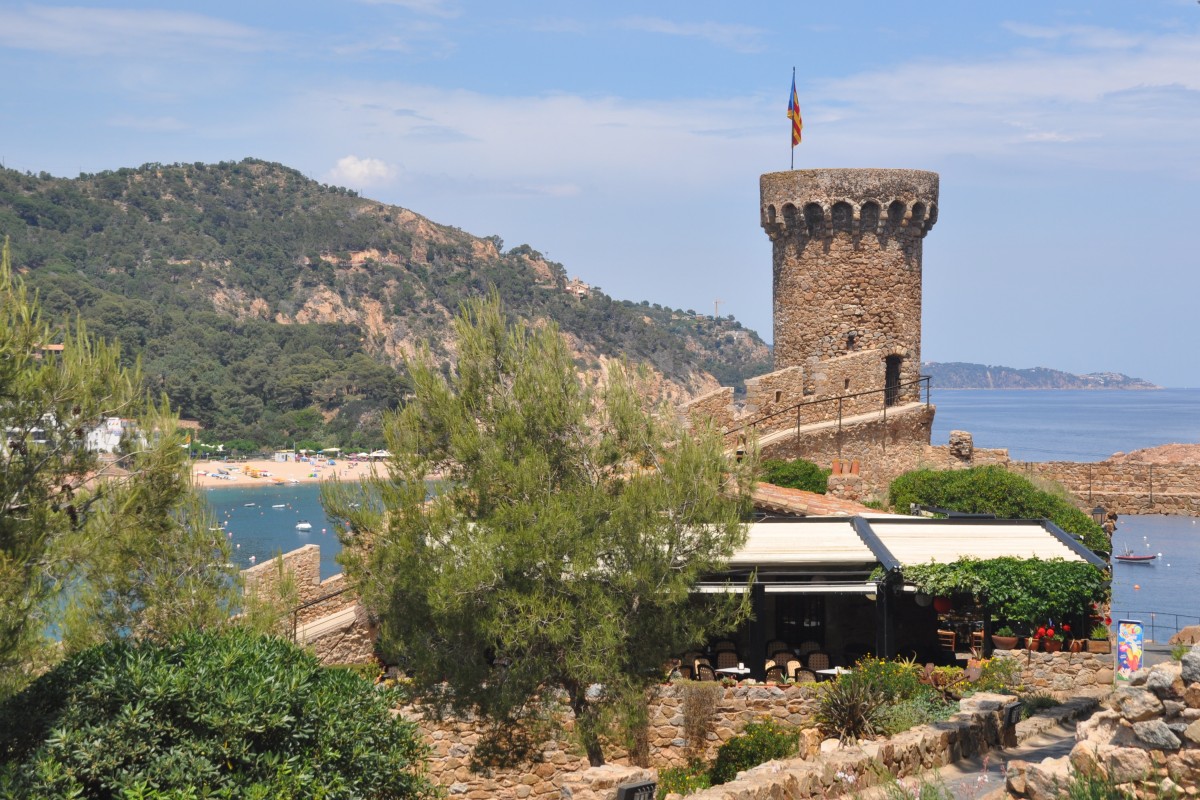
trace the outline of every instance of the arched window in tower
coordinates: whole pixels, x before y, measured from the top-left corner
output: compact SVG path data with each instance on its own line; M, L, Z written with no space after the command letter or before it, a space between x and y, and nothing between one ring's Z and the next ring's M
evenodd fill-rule
M913 205L912 209L910 225L915 229L919 229L923 226L926 210L926 206L922 203L918 202Z
M888 224L890 228L897 229L902 226L906 210L906 206L903 202L896 200L891 203L888 208Z
M899 402L901 385L901 372L902 356L896 355L886 356L885 363L885 406L894 406Z
M849 203L843 202L839 202L834 204L831 210L832 224L834 231L839 231L850 232L852 228L853 214L853 210Z

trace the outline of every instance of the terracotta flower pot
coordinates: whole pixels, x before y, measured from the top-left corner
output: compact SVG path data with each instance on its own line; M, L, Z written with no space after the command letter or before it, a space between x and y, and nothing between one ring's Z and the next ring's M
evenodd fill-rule
M1018 640L1017 636L1001 636L993 634L991 638L995 649L1000 650L1012 650L1016 648Z
M1083 652L1085 648L1085 644L1082 640L1076 639L1072 639L1067 646L1068 651L1074 653Z
M1062 648L1062 641L1058 639L1045 639L1043 642L1043 651L1048 653L1059 652Z
M1032 636L1027 638L1026 645L1027 649L1031 652L1035 652L1040 650L1041 641L1037 636Z

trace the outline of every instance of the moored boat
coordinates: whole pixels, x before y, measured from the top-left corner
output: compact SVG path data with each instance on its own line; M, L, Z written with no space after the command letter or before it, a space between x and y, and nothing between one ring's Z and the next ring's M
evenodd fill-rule
M312 530L312 524L305 520L302 520L296 524L295 528L300 531L308 531Z

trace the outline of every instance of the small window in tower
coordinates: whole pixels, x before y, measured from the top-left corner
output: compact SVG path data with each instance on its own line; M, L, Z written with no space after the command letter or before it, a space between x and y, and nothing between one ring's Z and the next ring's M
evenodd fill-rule
M782 391L780 390L776 390L775 393L775 402L778 403L781 401L782 397Z
M850 387L850 380L851 379L848 378L844 379L844 391L848 391Z

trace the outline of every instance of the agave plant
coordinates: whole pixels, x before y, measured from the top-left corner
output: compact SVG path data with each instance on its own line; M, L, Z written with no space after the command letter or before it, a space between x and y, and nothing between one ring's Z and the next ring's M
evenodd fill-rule
M826 732L837 736L840 740L845 741L874 736L880 731L879 713L887 698L885 692L872 677L849 673L823 685L816 716L819 723Z

